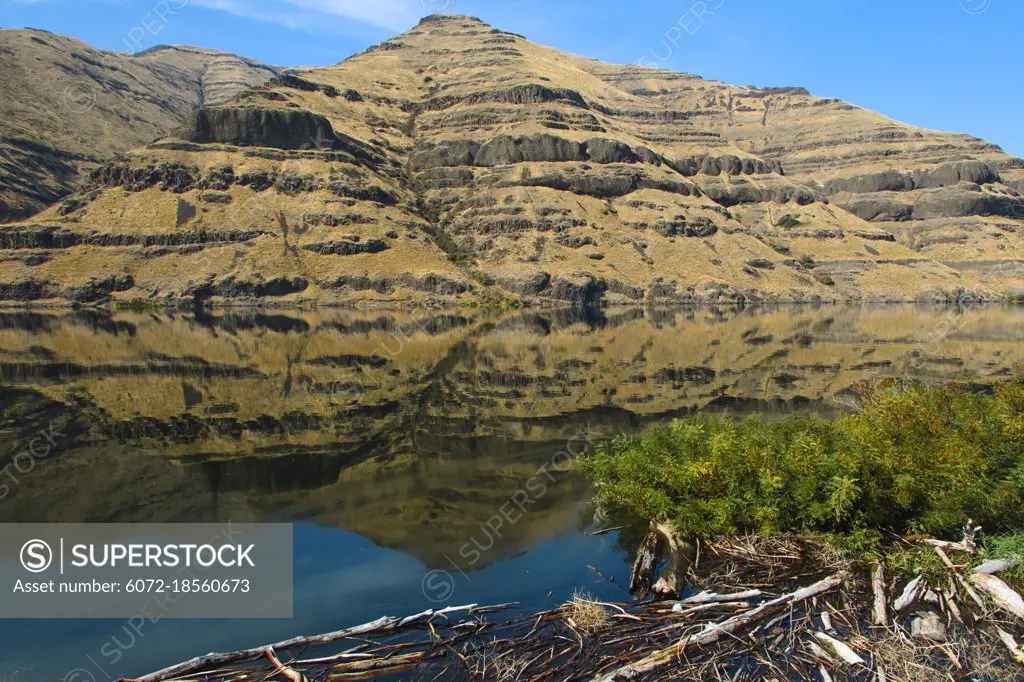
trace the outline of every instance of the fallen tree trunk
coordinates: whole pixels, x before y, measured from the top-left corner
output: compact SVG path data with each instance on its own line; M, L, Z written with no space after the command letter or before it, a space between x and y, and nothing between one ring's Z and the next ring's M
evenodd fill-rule
M712 644L744 627L765 617L778 607L789 606L828 592L837 588L845 581L846 575L841 573L794 592L763 603L751 610L732 617L716 625L711 625L701 632L684 638L671 647L650 655L639 661L622 667L596 678L599 682L618 682L626 680L643 679L644 674L652 672L672 663L680 655L689 648L706 646Z
M630 593L644 600L650 593L662 599L678 598L686 588L686 576L692 561L695 550L693 546L680 538L674 527L664 522L652 522L648 533L639 547L630 575ZM667 558L667 563L655 581L654 572L659 562L663 557Z
M364 624L325 634L299 637L272 644L226 653L210 653L143 676L126 682L163 682L217 667L250 660L266 656L268 651L286 651L294 648L325 644L352 637L386 633L393 633L409 628L425 625L438 616L443 616L454 612L465 611L469 614L491 612L499 607L479 607L473 604L464 606L446 608L438 611L430 610L403 618L383 617ZM510 607L515 604L507 604L500 607Z
M663 555L667 555L668 563L664 566L652 588L653 593L660 598L678 598L683 594L687 583L687 574L692 563L695 550L693 545L681 539L674 528L666 524L658 524L655 530L661 537Z
M974 573L969 578L972 583L988 594L999 607L1021 619L1024 620L1024 599L997 576L980 573Z
M873 566L872 577L872 585L874 598L872 620L873 624L877 626L887 626L887 602L885 588L884 568L882 562L878 562Z
M762 591L755 589L727 594L720 594L707 591L703 591L697 594L681 600L680 604L684 605L699 604L705 604L721 602L739 601L758 598L762 596Z
M660 548L658 535L652 529L645 537L637 551L637 555L631 568L629 590L630 594L636 595L640 599L645 599L649 593L654 579L654 573L660 556L659 552Z

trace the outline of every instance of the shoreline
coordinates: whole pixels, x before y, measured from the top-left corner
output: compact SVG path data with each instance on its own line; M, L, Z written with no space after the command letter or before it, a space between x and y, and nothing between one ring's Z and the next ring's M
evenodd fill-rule
M996 574L1007 567L992 561L967 571L948 560L975 554L971 544L922 539L917 542L947 560L950 590L941 578L888 573L881 562L839 560L811 536L784 535L776 537L739 536L706 543L683 594L633 602L603 602L579 591L562 606L502 617L519 604L449 606L404 617L385 616L361 625L232 652L203 655L124 682L257 679L269 680L370 679L402 673L404 679L518 680L523 679L587 679L608 682L639 679L708 679L719 670L734 679L809 679L902 680L912 672L927 680L971 672L975 680L1024 680L1024 652L1014 650L1024 634L1024 611L1017 612Z
M377 312L412 312L428 311L449 312L454 310L505 313L517 311L600 310L638 309L647 310L745 310L820 309L828 307L868 307L881 308L893 306L982 308L980 307L1017 307L1023 303L1012 296L1000 299L978 300L927 299L883 300L785 301L700 302L634 302L624 301L606 302L594 305L558 302L529 303L507 308L495 308L479 305L461 305L455 302L435 305L401 303L378 305L369 305L365 303L249 302L210 302L198 308L185 300L171 304L149 304L136 310L130 308L137 300L112 302L101 305L66 302L20 302L0 301L0 312L42 310L67 311L103 311L113 313L128 313L254 310Z

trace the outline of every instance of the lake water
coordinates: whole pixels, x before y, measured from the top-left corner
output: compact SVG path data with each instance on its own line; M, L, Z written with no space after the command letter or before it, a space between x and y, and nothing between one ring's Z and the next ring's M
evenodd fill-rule
M561 603L578 587L610 600L626 597L618 586L628 578L628 557L614 534L591 536L585 531L608 522L595 516L588 486L566 455L621 432L635 432L701 410L780 417L797 411L832 414L854 405L856 382L882 377L969 381L981 385L1024 374L1024 308L843 307L829 306L747 310L644 311L638 310L521 312L495 318L473 311L396 313L353 311L218 312L207 315L0 312L0 469L41 429L52 424L59 434L56 454L2 480L9 488L0 503L0 522L295 522L295 617L289 621L161 621L134 632L122 621L0 621L0 680L87 682L141 674L211 650L231 650L444 605L520 601L526 609ZM525 514L495 530L492 518L545 467L544 486Z

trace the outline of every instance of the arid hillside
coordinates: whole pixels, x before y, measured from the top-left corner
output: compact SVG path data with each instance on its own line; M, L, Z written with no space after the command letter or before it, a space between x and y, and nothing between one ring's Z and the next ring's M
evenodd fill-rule
M0 299L25 303L103 303L112 299L151 298L155 303L437 305L518 299L529 302L723 303L858 300L992 300L1021 289L1024 162L977 138L914 128L840 101L814 97L802 89L740 87L640 66L616 66L572 56L464 16L434 15L411 30L334 66L281 77L191 114L175 133L97 169L84 190L38 216L0 231Z
M177 127L191 111L200 106L221 104L242 90L263 83L277 74L279 69L224 52L184 46L161 46L136 54L98 50L72 38L32 29L0 29L0 222L28 217L79 188L82 170L91 170L117 153L129 151L162 136Z

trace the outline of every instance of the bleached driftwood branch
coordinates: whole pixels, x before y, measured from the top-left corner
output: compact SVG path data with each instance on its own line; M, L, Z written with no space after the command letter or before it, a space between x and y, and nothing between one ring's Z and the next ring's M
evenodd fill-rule
M795 604L836 589L846 580L846 575L841 573L802 589L763 603L753 609L736 615L718 624L710 625L701 632L683 638L671 647L654 653L637 662L618 668L596 679L600 682L616 682L643 679L645 675L672 663L682 653L688 649L710 645L746 626L763 619L776 608Z

